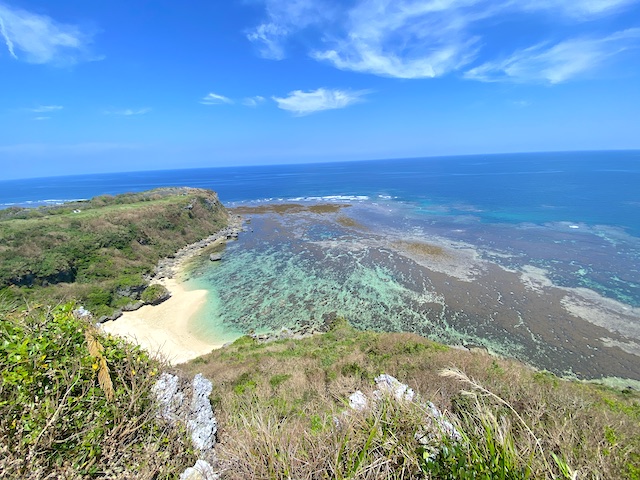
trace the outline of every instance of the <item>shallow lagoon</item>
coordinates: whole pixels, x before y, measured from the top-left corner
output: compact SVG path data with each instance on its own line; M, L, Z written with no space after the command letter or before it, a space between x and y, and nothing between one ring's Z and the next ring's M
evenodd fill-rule
M484 348L497 354L513 357L558 374L588 378L619 377L640 380L640 286L633 280L638 277L638 240L617 229L559 222L546 224L483 223L472 215L441 215L390 199L364 200L351 198L322 207L318 200L289 207L276 203L239 207L235 210L249 221L238 240L228 243L221 262L215 264L204 259L190 271L189 288L206 288L211 298L197 320L201 334L231 339L247 332L267 332L304 325L320 327L335 315L345 317L359 328L389 331L411 331L448 344Z

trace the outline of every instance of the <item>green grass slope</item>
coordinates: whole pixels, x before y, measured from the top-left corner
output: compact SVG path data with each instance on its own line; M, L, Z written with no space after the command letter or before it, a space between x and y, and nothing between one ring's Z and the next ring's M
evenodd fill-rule
M26 299L32 302L45 301L49 304L74 298L98 316L106 314L139 298L147 283L146 276L150 274L159 260L170 255L183 246L197 241L225 227L228 222L228 213L213 191L188 188L166 188L139 193L97 197L85 202L75 202L53 207L34 209L22 209L14 208L0 211L0 293L9 298Z

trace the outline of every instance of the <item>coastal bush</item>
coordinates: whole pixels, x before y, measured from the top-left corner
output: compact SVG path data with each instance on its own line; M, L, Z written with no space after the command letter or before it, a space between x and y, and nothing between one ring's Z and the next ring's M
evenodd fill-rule
M141 296L141 300L145 303L150 304L156 304L168 298L169 292L165 286L160 284L152 284L145 289Z
M162 366L139 348L118 339L100 334L96 329L73 313L74 304L66 304L52 309L41 307L19 312L5 304L0 307L0 477L8 479L67 478L176 478L179 473L196 460L185 433L170 428L156 420L157 407L150 390Z

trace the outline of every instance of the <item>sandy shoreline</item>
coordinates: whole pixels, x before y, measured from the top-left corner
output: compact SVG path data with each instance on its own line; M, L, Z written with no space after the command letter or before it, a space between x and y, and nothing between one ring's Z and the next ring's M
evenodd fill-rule
M226 342L211 342L196 336L191 325L191 319L206 302L207 290L186 290L176 279L164 279L162 282L171 293L171 298L156 306L146 305L135 311L123 313L121 317L114 321L107 322L101 325L105 332L126 338L141 346L154 355L157 355L173 364L183 363L221 347Z
M187 290L180 281L175 279L183 268L186 261L200 254L203 248L211 247L226 241L230 235L236 235L241 230L242 219L236 215L227 228L199 242L187 246L180 250L171 262L161 261L160 265L164 263L161 276L152 282L164 285L171 292L171 297L158 305L146 305L134 311L124 313L116 320L105 322L101 326L105 332L123 337L139 345L152 354L168 361L173 365L186 362L222 347L227 341L212 341L197 335L192 324L192 319L206 302L207 290Z

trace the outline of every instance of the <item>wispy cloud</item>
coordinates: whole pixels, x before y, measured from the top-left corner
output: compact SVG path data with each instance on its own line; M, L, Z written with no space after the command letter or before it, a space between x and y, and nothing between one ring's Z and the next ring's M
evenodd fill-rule
M48 120L52 117L46 116L36 116L38 117L34 117L34 120L39 121Z
M513 54L513 63L524 67L526 63L556 63L547 73L547 81L557 83L585 70L580 61L563 54L561 50L568 49L582 57L581 46L592 52L596 42L585 41L586 21L593 22L609 16L623 13L626 9L637 6L638 0L356 0L349 2L338 2L331 0L262 0L265 6L265 19L246 36L259 47L261 56L280 60L286 56L288 44L301 37L310 57L340 69L404 79L431 78L466 70L477 74L466 74L467 78L483 79L479 72L492 65L499 66L494 53L504 51L504 43L496 44L495 27L503 22L525 21L529 15L540 26L537 41ZM549 38L550 33L559 22L571 22L565 38ZM619 42L603 19L603 38L611 38L607 43ZM507 76L507 80L522 81L527 77L535 79L532 75ZM635 42L635 38L627 37L628 44ZM469 67L482 63L477 70ZM593 61L602 55L593 54Z
M265 101L265 98L261 96L254 96L252 97L247 97L243 99L242 104L246 106L252 107L256 107L257 106Z
M0 33L4 40L9 53L13 58L17 60L18 58L15 52L13 43L7 31L2 15L0 15ZM0 4L0 10L2 7ZM1 14L1 9L0 12Z
M12 7L0 1L0 33L3 38L7 49L12 58L36 64L70 65L82 60L93 60L88 53L87 48L91 41L91 35L81 30L78 26L60 23L48 16L36 14L22 9Z
M513 54L505 60L488 62L472 69L465 73L466 78L488 82L508 81L519 82L539 82L555 84L567 81L595 69L612 57L636 46L640 37L640 27L615 33L603 38L586 38L567 40L551 46L547 45L539 45L518 51Z
M58 105L40 105L38 106L33 108L27 109L30 111L36 113L44 113L58 111L63 109L65 107Z
M230 98L214 93L209 93L199 102L205 105L233 104L234 102Z
M596 16L611 14L637 2L637 0L573 0L569 1L565 0L518 0L518 6L524 10L539 10L556 11L568 16L580 18L587 17L592 18Z
M132 109L108 110L103 113L110 115L133 116L139 115L143 115L151 112L152 108L144 107L146 108Z
M295 116L303 116L325 110L338 109L344 108L355 103L362 101L363 96L371 92L365 90L357 91L348 91L344 90L319 88L318 90L306 92L298 90L289 93L287 97L272 97L277 103L279 108L285 110L292 112Z
M339 69L399 78L431 78L443 75L469 63L476 55L478 38L465 30L474 16L478 16L482 12L467 12L464 8L470 1L454 0L427 1L403 0L364 0L349 12L347 24L348 35L331 42L331 48L314 50L311 54L315 59L329 62Z
M312 25L321 23L332 17L334 9L325 0L264 0L266 11L266 20L247 33L247 38L256 45L261 56L268 59L279 60L285 58L285 51L284 44L289 36Z
M247 38L252 42L258 45L259 51L262 57L265 58L275 60L281 60L285 58L284 49L281 41L286 37L288 33L286 29L274 23L266 23L260 25L254 30L247 34Z

